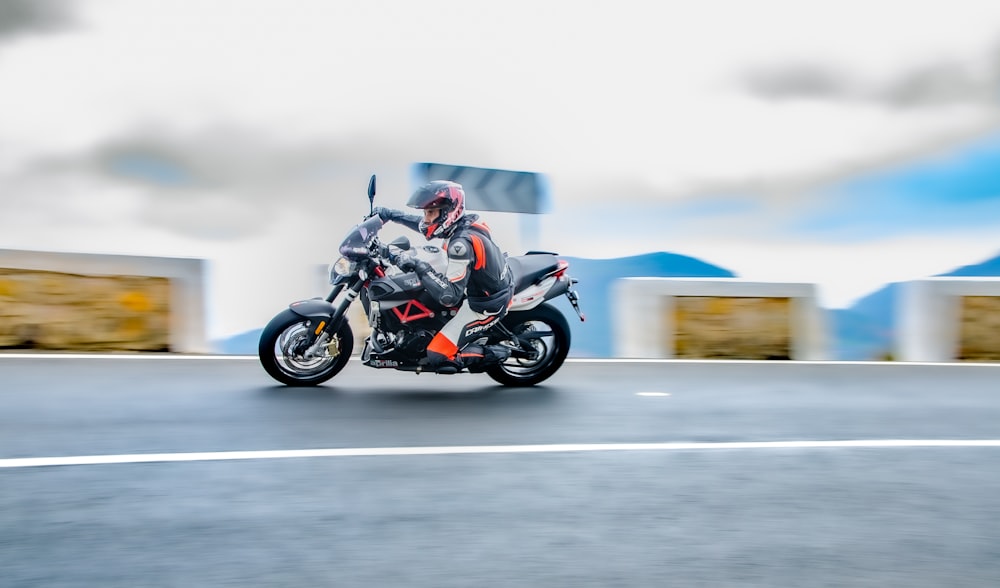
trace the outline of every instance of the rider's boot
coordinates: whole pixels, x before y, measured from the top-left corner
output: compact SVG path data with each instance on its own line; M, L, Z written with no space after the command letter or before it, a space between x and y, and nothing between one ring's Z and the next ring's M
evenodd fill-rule
M426 371L430 371L442 374L455 374L462 370L461 358L456 355L450 358L443 354L432 351L428 351L426 356L420 363Z
M509 358L511 353L509 348L499 345L470 345L461 350L457 357L462 361L463 367L474 373L482 372L487 368L502 362Z
M466 369L473 373L482 372L488 367L502 362L509 358L511 353L509 348L499 345L468 345L453 357L449 358L437 353L429 352L423 363L427 368L441 374L454 374Z

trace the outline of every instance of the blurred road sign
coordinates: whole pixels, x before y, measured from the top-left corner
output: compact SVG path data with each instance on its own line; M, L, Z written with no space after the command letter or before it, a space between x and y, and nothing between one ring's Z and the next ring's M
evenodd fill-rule
M548 191L543 174L535 173L433 163L417 163L412 166L413 181L416 187L433 180L449 180L462 184L466 194L466 208L472 210L540 214L548 211Z

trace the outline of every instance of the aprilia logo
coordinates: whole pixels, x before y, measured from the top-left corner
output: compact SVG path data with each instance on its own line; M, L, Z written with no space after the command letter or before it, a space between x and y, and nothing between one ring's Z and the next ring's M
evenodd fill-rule
M369 361L368 365L372 367L379 368L394 368L398 366L398 362L393 360L374 359Z

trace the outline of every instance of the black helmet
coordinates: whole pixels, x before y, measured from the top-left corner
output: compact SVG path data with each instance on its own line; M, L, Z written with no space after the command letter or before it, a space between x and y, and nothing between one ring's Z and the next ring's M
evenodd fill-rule
M440 212L436 221L429 225L421 221L419 227L427 239L438 238L447 238L453 230L456 224L464 215L465 192L462 186L455 182L440 180L436 180L428 183L418 189L407 202L407 206L418 209L439 208Z

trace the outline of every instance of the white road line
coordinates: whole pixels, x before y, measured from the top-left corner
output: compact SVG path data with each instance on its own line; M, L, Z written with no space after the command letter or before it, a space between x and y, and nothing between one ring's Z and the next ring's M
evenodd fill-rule
M869 440L728 442L707 443L695 442L592 444L505 445L499 446L460 446L340 448L288 450L105 455L20 458L0 459L0 468L20 468L89 465L275 459L350 457L505 454L575 452L656 451L748 450L857 448L864 449L909 448L1000 448L1000 440L991 439L975 440L910 440Z
M667 359L601 358L567 358L565 363L600 364L708 364L712 365L727 364L765 364L774 366L787 365L854 365L891 366L986 367L1000 368L1000 362L915 362L869 361L815 360L791 360L785 361L763 360L691 359ZM105 360L112 359L135 360L204 360L227 361L257 361L257 355L187 354L155 353L42 353L0 352L0 360L7 359L84 359ZM355 355L350 361L361 361Z

